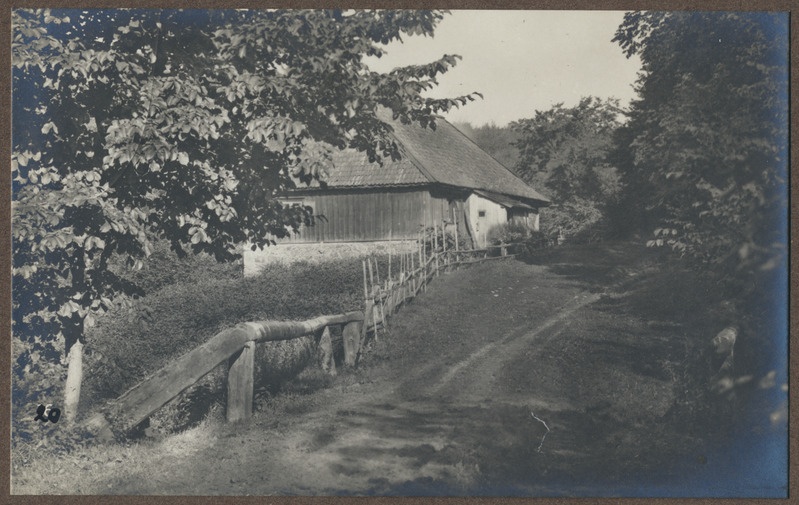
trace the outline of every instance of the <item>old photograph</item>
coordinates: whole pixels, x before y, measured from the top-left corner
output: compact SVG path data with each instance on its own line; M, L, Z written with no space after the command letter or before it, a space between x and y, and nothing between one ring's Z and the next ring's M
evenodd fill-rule
M11 495L599 497L783 498L788 496L789 14L775 11L368 10L15 9L11 11L11 264Z

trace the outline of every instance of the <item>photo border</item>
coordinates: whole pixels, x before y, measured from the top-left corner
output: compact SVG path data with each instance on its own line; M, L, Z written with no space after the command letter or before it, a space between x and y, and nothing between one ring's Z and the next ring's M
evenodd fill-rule
M304 503L324 505L341 505L354 502L376 504L453 504L458 503L502 505L550 503L554 504L589 503L608 504L612 503L639 504L655 503L662 504L712 503L736 505L742 503L762 504L770 503L775 499L724 499L662 498L512 498L490 497L355 497L275 496L253 497L225 496L106 496L10 495L10 485L11 263L10 205L11 201L11 72L0 72L0 110L7 111L0 121L2 171L0 175L0 284L4 287L0 302L0 381L0 429L6 436L0 438L0 493L4 502L21 503L141 504L146 503L169 504L208 503L232 504L249 503L286 505ZM789 11L790 47L790 86L795 85L797 79L796 60L799 49L796 34L799 27L799 18L791 12L797 3L792 1L730 1L714 0L698 2L679 1L549 0L520 1L516 0L436 0L432 2L402 0L398 1L352 0L341 2L326 0L311 2L236 0L157 1L145 0L136 2L87 0L11 1L0 13L0 33L5 41L11 41L11 10L17 8L116 8L121 7L195 9L228 8L392 8L415 9L443 8L455 10L459 9L590 10L682 10ZM799 284L799 277L794 267L796 250L789 250L790 281L788 297L789 317L789 419L788 430L789 466L789 503L799 502L796 477L799 473L797 461L799 442L795 428L797 421L797 378L799 374L799 353L791 341L799 326L796 321L797 302L789 295ZM795 221L799 206L789 195L789 246L795 234ZM795 96L790 91L790 132L797 127ZM10 43L0 46L0 58L10 70ZM793 160L799 158L798 147L790 142L790 174L793 175ZM790 177L790 195L799 187L796 177Z

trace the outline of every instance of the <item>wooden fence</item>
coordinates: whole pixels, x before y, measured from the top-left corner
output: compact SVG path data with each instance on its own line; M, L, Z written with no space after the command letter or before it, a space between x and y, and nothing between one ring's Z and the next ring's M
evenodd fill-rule
M378 329L388 328L388 317L423 290L434 277L465 265L513 257L509 252L519 244L509 244L474 250L445 249L436 244L429 251L421 241L418 250L410 253L396 255L397 266L392 273L391 265L395 255L389 255L389 268L381 284L376 261L372 257L363 261L365 310L317 317L306 321L263 321L243 323L222 331L201 345L166 366L125 393L87 420L86 426L95 431L107 434L114 432L123 434L128 432L219 365L227 362L227 403L226 418L230 423L251 418L253 401L255 345L259 342L289 340L314 335L317 345L331 346L330 327L341 326L345 365L354 366L369 334L377 338Z

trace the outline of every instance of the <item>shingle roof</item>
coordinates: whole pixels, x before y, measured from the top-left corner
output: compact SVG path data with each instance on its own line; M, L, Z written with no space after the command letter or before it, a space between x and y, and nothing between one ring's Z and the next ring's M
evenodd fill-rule
M478 189L545 203L550 200L539 193L489 155L456 128L442 118L436 119L436 131L416 125L406 125L391 119L391 114L384 109L378 111L378 117L393 128L393 136L399 142L402 159L395 161L384 159L382 166L369 162L365 154L354 150L337 151L333 157L333 166L325 180L328 187L365 187L411 185L438 183L470 189ZM311 186L319 186L315 181Z
M359 187L372 186L428 184L429 180L406 155L395 161L388 158L382 160L382 166L376 163L370 163L366 154L352 149L337 151L333 154L333 168L329 169L329 174L325 181L329 187L355 186Z

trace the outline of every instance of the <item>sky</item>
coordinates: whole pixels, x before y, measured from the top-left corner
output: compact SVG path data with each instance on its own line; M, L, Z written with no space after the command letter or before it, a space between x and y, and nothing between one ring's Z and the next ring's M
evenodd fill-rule
M453 97L479 91L484 97L444 116L451 122L469 122L476 126L492 123L502 127L511 121L533 116L536 110L546 110L560 101L566 106L576 105L580 98L588 95L619 98L624 107L634 96L633 84L640 68L639 58L626 59L618 44L610 42L623 18L623 11L482 11L454 10L439 23L433 37L407 36L403 42L387 46L388 54L381 59L371 58L368 63L375 71L387 71L402 65L427 63L447 54L458 54L463 58L457 65L439 78L439 86L428 96L435 97Z

